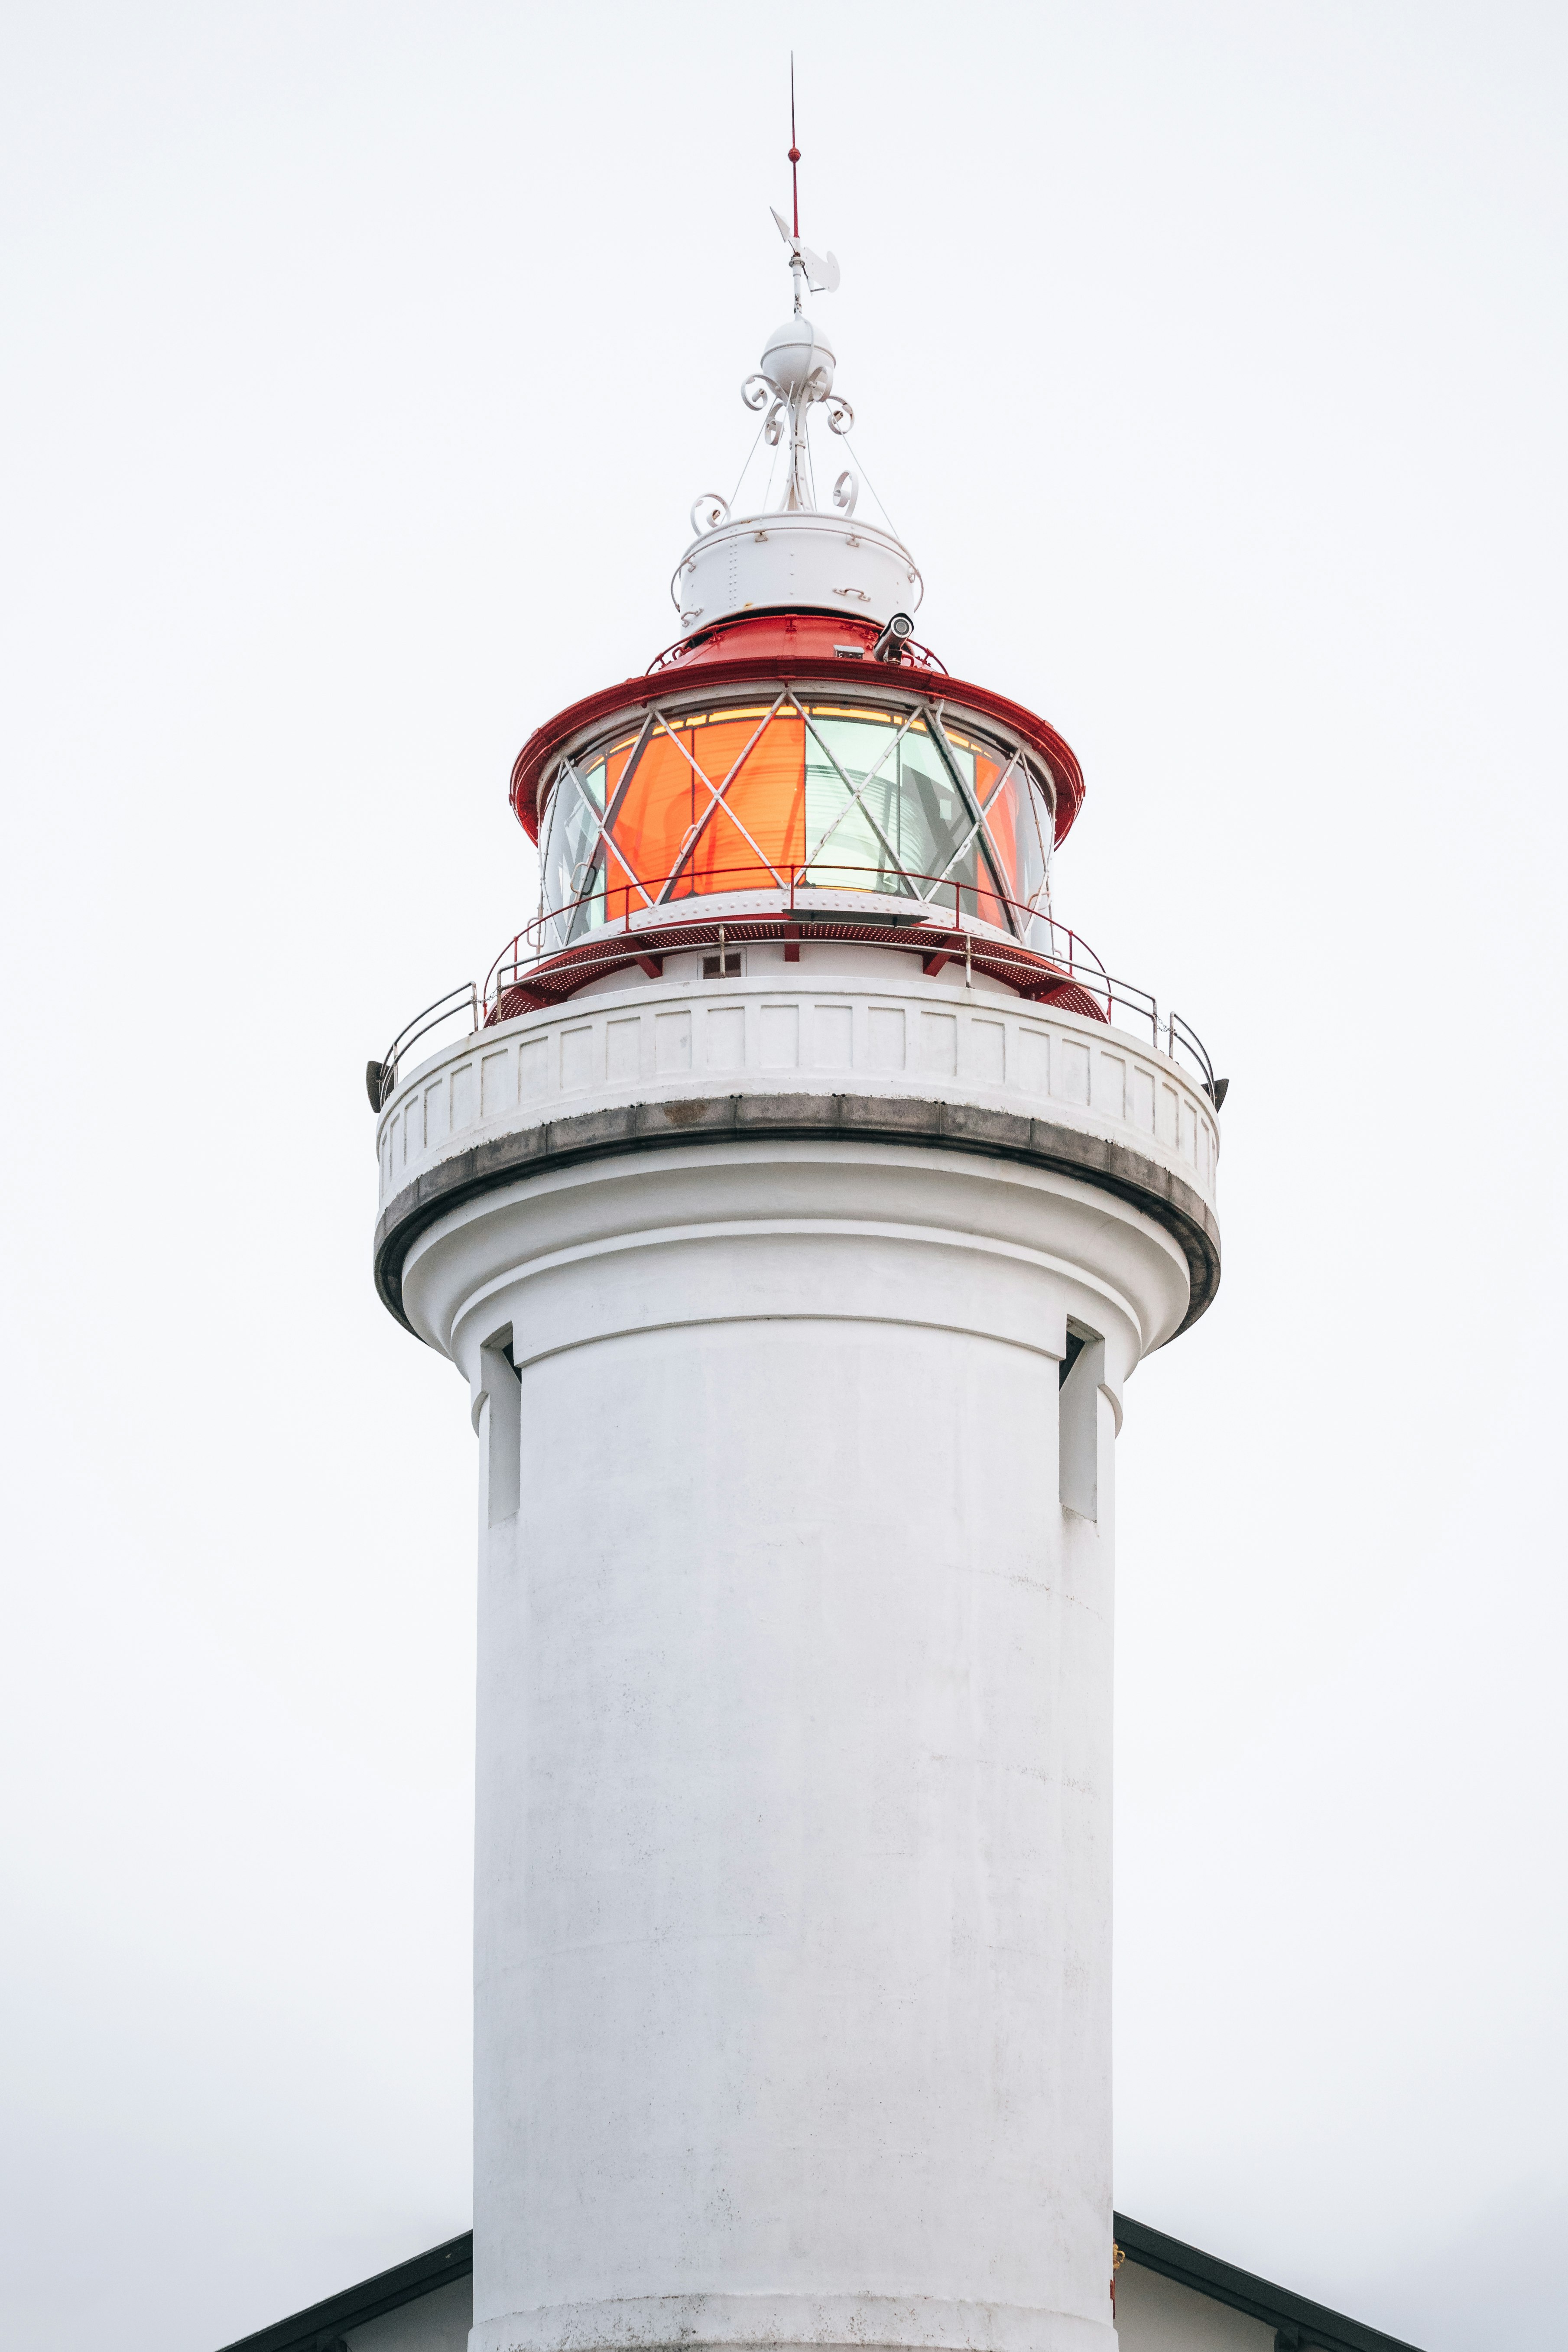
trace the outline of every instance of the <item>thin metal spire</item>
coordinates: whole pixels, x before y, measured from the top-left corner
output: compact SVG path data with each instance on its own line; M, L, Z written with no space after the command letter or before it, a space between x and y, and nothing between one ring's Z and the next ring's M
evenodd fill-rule
M800 236L798 193L798 164L800 157L796 136L794 57L792 50L790 58L791 145L787 154L792 166L793 234L797 240Z

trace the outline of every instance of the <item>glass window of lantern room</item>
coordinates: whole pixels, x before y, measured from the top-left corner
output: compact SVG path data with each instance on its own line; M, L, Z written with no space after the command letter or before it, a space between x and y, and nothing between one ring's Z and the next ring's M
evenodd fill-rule
M1027 919L1024 910L1033 908L1044 884L1054 814L1024 759L1019 759L999 771L984 811L985 828L1005 890L1018 910L1017 919L1021 925Z
M771 885L775 871L800 856L792 837L800 834L800 730L762 707L685 715L666 724L656 720L622 790L616 788L612 753L607 831L625 863L655 899ZM610 871L608 898L612 917L619 917L625 876Z
M636 775L635 761L643 734L642 730L614 744L605 754L603 793L596 803L608 841L601 860L604 888L603 920L624 921L634 909L647 903L647 894L636 886L637 878L616 841L616 817Z
M696 821L698 785L679 734L671 735L657 726L647 740L622 792L613 798L606 828L630 869L655 898L673 870Z
M689 852L690 887L701 894L788 885L790 869L803 862L805 836L805 728L793 710L746 710L692 731L693 748L703 771L722 796L715 807L699 786L699 801L710 810Z
M976 796L982 810L984 833L1000 883L1007 898L1017 904L1028 894L1019 887L1022 877L1019 854L1024 845L1019 819L1026 828L1031 824L1027 809L1020 803L1019 792L1023 780L1019 764L976 752Z
M911 889L900 872L897 743L898 714L847 713L813 709L805 750L805 831L808 883L818 887L863 889L908 897Z
M816 887L919 897L1003 928L1032 929L1027 911L1044 884L1053 817L1048 799L1021 757L949 725L940 738L926 718L892 709L812 703L805 718L789 706L734 706L649 723L606 747L562 764L544 804L541 852L542 898L548 943L561 947L655 900L787 885L793 873Z
M973 822L973 816L923 720L916 720L905 735L900 755L900 855L906 872L918 878L920 895L928 896L934 882L943 874Z
M583 874L575 904L571 910L566 935L568 945L581 939L591 930L603 926L606 914L606 900L605 887L605 861L601 847L601 853L594 858Z
M580 783L597 814L602 816L605 805L605 759L602 755L578 766L577 773Z
M993 793L1000 769L997 760L966 736L947 728L941 744L927 731L914 750L910 764L922 810L933 817L930 866L923 869L931 878L922 886L922 894L942 907L1005 929L1007 917L994 887L995 878L981 845L976 792Z
M558 936L569 939L578 935L587 921L579 902L594 889L598 864L599 835L595 808L564 762L551 794L547 844L543 860L545 909L558 916Z

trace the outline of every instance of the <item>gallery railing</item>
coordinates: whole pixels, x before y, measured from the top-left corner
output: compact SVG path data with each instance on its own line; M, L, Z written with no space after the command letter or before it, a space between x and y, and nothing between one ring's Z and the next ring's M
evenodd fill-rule
M399 1033L380 1062L367 1065L367 1090L376 1109L389 1097L419 1046L466 1022L470 1032L568 997L593 979L636 964L653 976L668 952L715 946L721 950L781 940L797 959L801 941L836 938L921 958L926 975L977 971L1032 997L1148 1038L1155 1051L1189 1066L1217 1108L1226 1094L1202 1041L1186 1019L1141 987L1113 976L1078 934L1038 908L1009 900L994 885L841 865L782 868L778 884L756 887L756 861L742 866L615 882L539 915L500 950L483 984L465 983L426 1007ZM674 881L703 886L678 900L656 895ZM1008 929L979 913L981 906L1004 911ZM910 896L910 883L930 885L928 897ZM827 875L855 876L853 883L834 885ZM584 915L588 921L576 938L569 936Z

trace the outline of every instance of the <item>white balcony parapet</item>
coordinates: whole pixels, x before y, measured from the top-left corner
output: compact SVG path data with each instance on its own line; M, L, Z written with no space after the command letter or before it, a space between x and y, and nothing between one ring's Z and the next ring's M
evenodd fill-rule
M728 1137L763 1118L772 1129L847 1121L858 1129L1061 1166L1135 1200L1176 1233L1187 1254L1191 1292L1178 1328L1205 1307L1217 1283L1217 1116L1205 1088L1167 1055L1106 1024L1020 1002L1005 992L924 981L901 988L865 974L759 972L704 982L693 956L669 959L665 975L480 1029L409 1069L393 1087L379 1117L378 1279L395 1312L395 1260L447 1197L559 1157Z

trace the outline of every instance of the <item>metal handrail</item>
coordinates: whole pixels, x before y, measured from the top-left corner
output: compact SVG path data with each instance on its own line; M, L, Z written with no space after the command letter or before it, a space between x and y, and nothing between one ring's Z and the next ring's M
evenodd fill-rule
M931 972L962 958L967 972L977 953L984 968L1005 976L1011 971L1026 989L1051 972L1103 1008L1100 1015L1110 1026L1147 1025L1154 1051L1190 1063L1217 1110L1225 1091L1201 1039L1183 1015L1162 1008L1152 993L1110 974L1078 934L1036 907L1009 899L993 886L843 863L788 866L787 885L725 893L709 890L639 908L633 923L633 881L614 882L538 916L503 948L480 987L471 980L431 1003L400 1030L381 1062L367 1064L366 1083L373 1108L384 1108L416 1045L467 1013L472 1033L509 1016L505 1001L552 970L571 976L571 993L604 971L623 967L639 953L668 953L670 933L694 945L761 921L790 924L784 935L797 941L817 922L869 934L857 943L924 956ZM932 901L848 884L857 903L848 908L820 905L816 892L837 894L833 886L810 878L825 871L930 885L954 893L951 920ZM542 943L541 933L616 893L626 900L622 919L603 922L579 941ZM980 917L981 897L1020 918L1018 930L1044 926L1047 943L1040 948ZM742 866L704 869L703 879L757 873L755 860ZM742 910L712 903L742 894L753 903ZM672 876L641 878L645 895L676 878ZM974 917L963 912L965 892L977 903ZM803 908L797 895L804 887L811 900Z
M679 665L680 658L691 646L695 635L705 641L744 626L746 615L732 615L715 623L710 630L690 633L666 647L649 662L644 675L652 677ZM949 677L947 666L927 646L910 636L899 641L899 653L878 663L877 667L906 667L918 673ZM870 646L867 645L865 658L870 658ZM700 678L701 671L697 667L692 674Z
M822 871L927 883L954 892L952 921L930 901L853 886L858 903L852 909L810 905L805 911L821 920L884 933L859 943L897 950L941 951L945 940L953 941L952 961L980 948L988 965L1015 969L1023 979L1037 977L1042 962L1102 1004L1108 1024L1147 1026L1154 1051L1190 1063L1216 1108L1222 1093L1208 1052L1191 1024L1173 1009L1163 1012L1153 993L1109 973L1098 955L1078 934L1037 907L1013 900L993 887L847 862L787 866L787 887L749 887L747 898L775 901L773 908L726 911L703 902L730 894L704 890L680 899L633 908L636 882L613 881L537 917L500 950L483 983L483 1018L487 1025L502 1017L502 1000L510 991L528 988L530 978L556 966L583 975L577 984L626 963L648 932L718 933L762 919L795 919L802 913L797 891L831 890L834 886L805 878ZM603 923L577 942L543 944L539 936L551 925L567 924L581 908L618 895L626 901L623 918ZM1007 908L1027 928L1046 926L1047 944L1039 948L963 911L964 894ZM759 871L755 859L740 866L704 869L703 880ZM639 877L644 892L653 894L675 877ZM914 922L893 920L895 902L899 915L917 917Z
M1193 1026L1173 1008L1163 1013L1152 993L1106 972L1097 961L1092 967L1076 961L1063 969L1063 979L1102 1003L1106 1025L1125 1030L1129 1022L1148 1028L1153 1050L1173 1062L1187 1061L1217 1111L1224 1099L1226 1082L1216 1080L1209 1054ZM405 1026L383 1062L367 1065L367 1084L373 1107L379 1112L397 1086L401 1066L414 1045L464 1012L470 1015L471 1034L510 1015L502 1011L506 994L527 985L522 971L538 971L538 963L510 968L499 958L482 1004L473 982L448 992ZM902 929L889 925L883 937L857 943L906 952L931 950L933 940L952 939L955 966L973 931L952 932L923 925ZM600 952L574 952L571 965L580 986L600 973L626 964L626 934L609 933ZM1043 960L1024 950L1009 955L1006 942L987 939L984 943L990 963L1014 966L1021 978L1037 977ZM723 940L727 926L721 917L713 914L670 927L693 935L704 931Z
M382 1061L367 1064L366 1081L373 1108L379 1111L397 1085L399 1067L414 1045L465 1011L471 1011L471 1034L483 1025L480 996L477 982L470 981L435 1001L409 1022L393 1041Z

